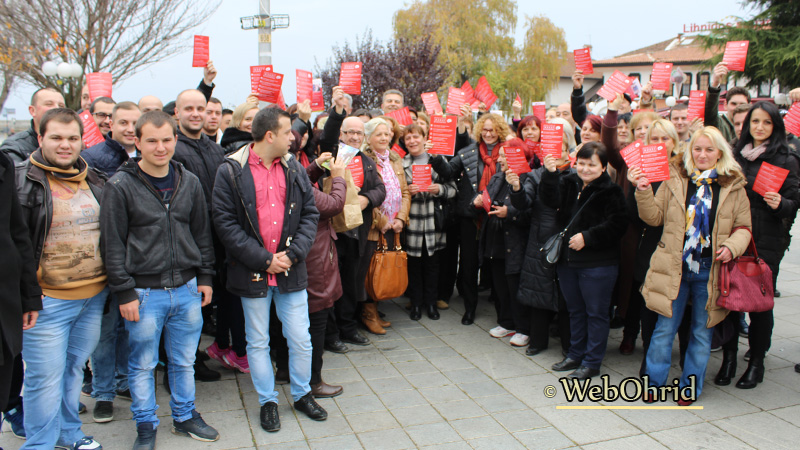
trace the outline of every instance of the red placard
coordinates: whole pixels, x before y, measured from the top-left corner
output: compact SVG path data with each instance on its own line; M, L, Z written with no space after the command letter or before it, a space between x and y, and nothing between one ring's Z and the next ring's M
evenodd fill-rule
M428 150L428 154L437 154L453 156L455 151L455 143L458 117L450 116L443 116L437 115L431 117L431 122L429 134L429 139L433 142L433 147Z
M532 102L532 110L534 116L539 118L541 123L546 123L546 106L545 102Z
M637 140L627 146L620 151L620 154L624 160L628 168L636 167L641 165L642 155L642 151L643 143L641 140Z
M100 97L112 97L112 74L108 72L97 72L93 73L87 73L85 76L88 89L91 100L92 101Z
M313 92L313 76L311 72L299 69L296 69L296 99L297 103L301 103L306 100L312 100Z
M752 190L760 195L764 196L769 192L779 192L790 171L786 169L775 166L766 162L762 162L761 166L757 174Z
M276 103L279 108L285 111L287 110L286 103L282 93L282 90L279 90L278 95L277 103Z
M79 114L84 128L82 139L86 147L91 147L105 140L91 113L87 110L85 110Z
M413 120L410 114L409 108L407 107L384 114L388 117L394 118L402 126L407 126L411 124Z
M317 78L312 80L312 98L311 103L312 111L324 111L325 108L324 103L324 96L322 90L322 78Z
M258 93L259 81L260 83L262 73L265 71L273 71L273 65L260 65L256 66L250 66L250 75L251 87L250 93Z
M394 144L391 149L393 151L398 154L401 158L405 156L407 153L404 149L397 144Z
M361 95L361 86L362 64L361 62L343 62L341 65L339 85L345 93L353 95Z
M194 35L194 41L193 58L192 67L206 67L210 57L209 36Z
M435 92L429 92L427 93L422 93L421 95L425 108L429 115L439 114L443 112L437 93Z
M800 102L793 103L788 112L784 117L784 122L786 127L786 131L791 134L795 136L800 136Z
M573 51L575 63L576 70L581 70L584 75L593 74L593 66L591 58L591 53L589 48L581 48Z
M529 152L528 151L529 160L531 155L535 155L538 158L540 162L544 160L544 156L542 152L541 145L539 142L535 142L530 140L526 140L525 143L528 146Z
M543 123L540 136L541 150L542 156L545 157L549 155L557 159L560 158L563 152L563 127L561 124Z
M359 188L363 187L364 179L363 164L362 166L361 156L356 156L351 159L346 168L350 171L355 185Z
M654 145L643 146L641 152L641 166L642 174L647 178L649 182L667 181L670 177L669 170L669 157L663 144Z
M516 95L514 102L515 101L519 103L522 104L522 102L521 98L517 92Z
M491 211L491 199L488 193L488 190L484 190L481 194L483 207L487 213Z
M663 91L669 91L671 86L671 80L670 80L673 64L671 63L657 63L653 63L653 67L650 79L654 90Z
M706 95L706 91L694 90L690 92L688 108L688 120L691 121L697 118L704 120L705 103Z
M470 81L465 81L462 85L460 89L464 92L465 96L467 102L471 103L475 101L475 94L473 89L469 82Z
M259 82L258 91L258 96L259 100L280 105L281 89L283 79L283 75L275 72L267 71L263 71Z
M448 95L447 99L446 110L447 114L461 115L461 106L467 102L467 97L464 91L461 89L450 87L448 91Z
M488 111L498 98L494 93L488 81L485 76L481 76L475 88L475 92L474 97L485 104Z
M622 94L628 89L632 82L631 79L616 69L611 76L598 91L597 94L610 102L614 100L617 94Z
M428 187L432 184L432 169L430 164L419 165L415 164L416 165L412 165L412 183L418 186L421 191L427 191Z
M728 69L732 71L744 71L745 69L746 62L749 45L749 41L728 41L726 46L722 61L727 64Z
M510 146L508 147L504 147L505 154L509 169L515 174L520 175L531 171L530 166L527 159L525 150L517 147Z

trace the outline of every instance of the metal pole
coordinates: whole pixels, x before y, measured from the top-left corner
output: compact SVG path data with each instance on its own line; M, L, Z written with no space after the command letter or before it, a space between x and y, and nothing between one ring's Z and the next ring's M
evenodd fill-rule
M259 65L272 65L271 36L272 27L270 13L270 0L259 0L259 14L266 17L266 22L265 26L259 27L258 31L259 47L258 45L259 57Z

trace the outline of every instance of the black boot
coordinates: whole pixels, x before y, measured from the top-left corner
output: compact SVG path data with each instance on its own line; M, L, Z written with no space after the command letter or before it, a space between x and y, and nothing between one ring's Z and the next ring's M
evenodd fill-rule
M730 384L732 379L735 375L737 364L737 350L732 350L724 349L723 354L723 360L719 371L714 380L715 385L726 386Z
M758 383L763 381L764 371L765 371L763 362L764 360L763 356L755 357L757 356L751 356L748 366L743 375L736 384L736 387L742 389L752 389L756 387Z

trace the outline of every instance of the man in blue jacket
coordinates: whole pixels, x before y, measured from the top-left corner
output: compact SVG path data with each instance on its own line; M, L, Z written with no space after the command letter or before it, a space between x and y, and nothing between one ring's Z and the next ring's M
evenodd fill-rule
M307 298L307 275L305 259L315 239L319 214L314 201L313 189L304 168L288 151L293 138L290 114L277 108L267 108L258 112L253 120L252 133L255 142L233 154L218 168L212 202L213 221L219 237L227 251L227 288L231 293L241 296L246 325L247 350L252 379L261 405L260 419L262 428L271 432L281 429L277 407L278 393L275 389L273 371L269 353L269 321L270 307L273 300L289 347L289 370L294 407L314 420L326 420L327 412L313 399L310 386L312 349L310 340Z
M124 101L113 106L111 124L111 132L105 136L105 141L85 149L81 154L88 165L102 171L107 174L110 179L123 163L136 154L135 139L135 125L142 113L134 102Z

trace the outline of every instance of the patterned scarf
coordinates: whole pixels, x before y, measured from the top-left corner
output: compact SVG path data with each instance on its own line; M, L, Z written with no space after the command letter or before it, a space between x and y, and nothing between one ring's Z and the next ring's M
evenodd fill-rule
M390 152L386 151L383 155L374 151L372 152L378 157L381 174L386 190L386 197L380 208L381 212L391 220L394 220L400 209L402 200L402 191L397 177L390 160Z
M701 172L696 169L691 176L691 180L697 187L695 194L690 200L686 212L686 222L685 241L683 251L683 259L691 272L698 273L700 268L699 262L704 248L708 248L711 244L709 221L709 216L712 205L713 193L710 185L717 181L717 172L715 168Z

